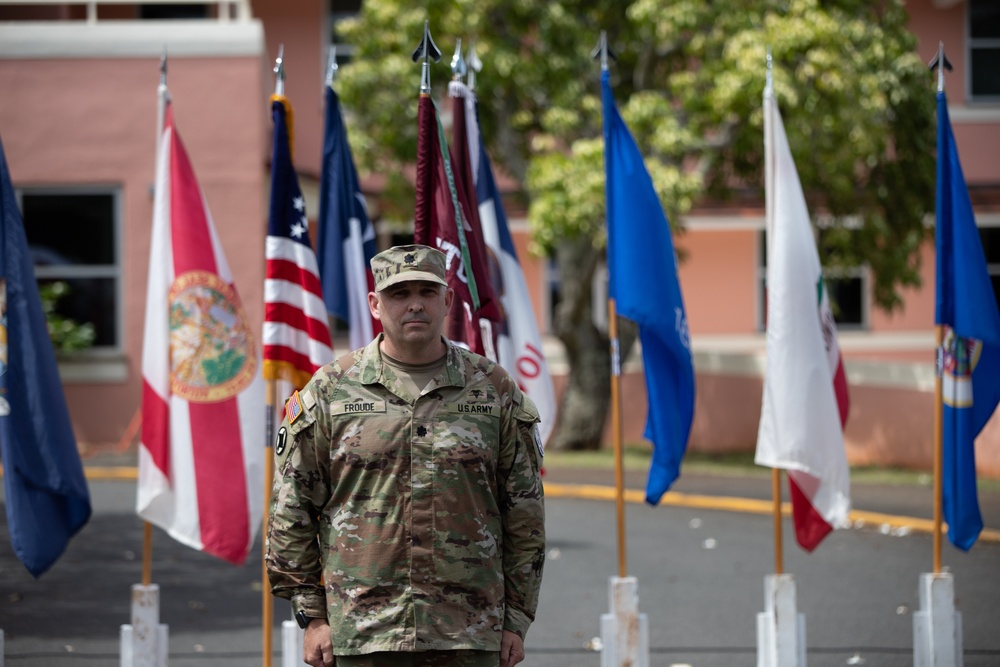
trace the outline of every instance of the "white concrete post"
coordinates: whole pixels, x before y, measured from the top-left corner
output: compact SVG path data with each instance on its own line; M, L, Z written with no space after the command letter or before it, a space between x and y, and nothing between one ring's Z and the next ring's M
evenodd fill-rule
M795 581L793 576L787 574L777 575L765 575L765 611L757 614L757 667L806 667L805 615L797 613Z
M282 650L281 667L301 667L305 665L303 658L304 630L298 626L297 622L293 620L285 620L282 624Z
M602 644L601 667L649 667L649 632L647 615L639 613L637 582L636 577L610 577L609 584L610 613L602 615L600 620Z
M963 667L963 652L961 614L956 611L954 601L954 581L951 573L922 573L918 585L920 609L913 614L914 637L914 667Z
M131 624L120 626L120 667L166 667L168 652L168 626L159 622L159 590L156 584L145 586L136 584L132 586Z

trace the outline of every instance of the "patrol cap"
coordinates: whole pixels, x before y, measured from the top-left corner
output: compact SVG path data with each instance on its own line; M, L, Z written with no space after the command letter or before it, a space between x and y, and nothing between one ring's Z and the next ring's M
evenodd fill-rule
M370 261L375 285L375 291L379 292L392 285L408 281L427 281L447 286L445 254L438 250L424 245L406 245L392 247L374 256Z

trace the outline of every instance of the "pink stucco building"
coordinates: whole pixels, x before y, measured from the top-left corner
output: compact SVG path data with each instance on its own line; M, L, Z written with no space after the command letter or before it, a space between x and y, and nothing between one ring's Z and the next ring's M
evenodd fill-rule
M214 217L248 315L261 330L270 128L267 99L273 87L272 64L281 43L289 71L285 91L295 108L295 161L314 217L322 135L322 86L331 25L338 16L356 11L361 0L286 2L275 0L225 0L195 5L168 3L0 1L0 130L42 279L62 278L80 289L65 309L97 323L98 347L60 360L60 368L78 440L84 450L125 442L140 403L142 334L152 209L159 59L166 47L175 118ZM691 446L702 451L748 450L754 447L760 408L764 353L762 276L763 209L698 209L684 221L688 231L676 241L687 257L680 270L698 371L698 392ZM845 319L840 335L853 401L846 435L851 462L930 467L932 449L934 248L930 242L923 252L923 289L906 292L904 309L890 316L873 307L865 266L841 280ZM906 2L922 59L929 61L942 39L955 68L948 85L951 116L996 287L1000 287L1000 61L1000 12L988 0L914 0ZM546 261L529 256L524 212L509 211L542 329L548 326L549 275ZM631 373L625 380L627 440L640 439L645 410L641 376ZM976 444L980 471L1000 478L1000 420L994 419ZM565 372L557 342L546 347L555 373Z

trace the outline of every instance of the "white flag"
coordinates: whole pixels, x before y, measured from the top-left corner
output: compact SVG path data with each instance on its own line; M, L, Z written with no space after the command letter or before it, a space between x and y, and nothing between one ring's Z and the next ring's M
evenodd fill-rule
M843 436L848 409L847 384L806 203L771 86L764 94L768 218L767 241L767 355L762 408L755 461L760 465L788 470L797 542L811 552L832 529L846 522L850 508L849 475Z

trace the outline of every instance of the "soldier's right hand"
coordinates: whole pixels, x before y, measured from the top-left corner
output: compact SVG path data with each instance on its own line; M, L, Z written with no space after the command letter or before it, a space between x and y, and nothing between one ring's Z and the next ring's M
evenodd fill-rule
M313 619L305 630L303 646L303 661L312 667L334 667L334 661L329 624L323 619Z

